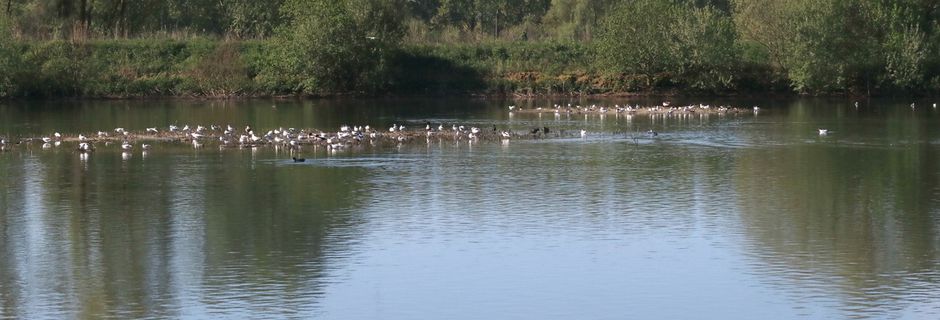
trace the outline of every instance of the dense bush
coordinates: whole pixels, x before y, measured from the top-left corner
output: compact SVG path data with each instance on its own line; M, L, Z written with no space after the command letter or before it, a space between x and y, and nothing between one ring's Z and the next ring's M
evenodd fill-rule
M732 73L731 67L736 59L735 41L736 37L730 16L723 14L708 6L702 8L660 0L638 0L620 3L606 18L597 41L597 50L601 64L617 72L644 76L646 88L653 89L661 82L672 83L680 87L701 90L719 90L730 88Z
M830 0L733 0L735 28L740 33L743 42L753 44L766 58L760 62L783 72L795 91L805 93L817 93L875 91L880 92L939 92L940 87L931 84L930 79L937 76L936 70L930 70L931 60L940 55L938 50L940 9L937 5L916 1L890 1L868 0L852 1Z

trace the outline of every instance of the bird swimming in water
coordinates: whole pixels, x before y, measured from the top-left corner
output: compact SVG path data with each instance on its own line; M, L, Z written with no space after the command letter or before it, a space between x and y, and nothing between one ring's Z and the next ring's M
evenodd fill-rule
M825 135L826 135L830 132L829 131L828 129L820 128L818 130L818 134L822 136Z
M585 138L587 134L587 131L583 129L581 129L580 132L580 136L583 138Z
M655 131L651 129L647 131L647 135L655 137L656 136L658 136L658 132Z
M293 162L297 163L298 162L305 162L305 160L307 159L303 158L292 157Z

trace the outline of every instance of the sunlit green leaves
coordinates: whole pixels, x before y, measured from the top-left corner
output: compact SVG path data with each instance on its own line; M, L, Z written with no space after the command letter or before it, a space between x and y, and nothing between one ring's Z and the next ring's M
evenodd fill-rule
M685 81L689 87L700 89L719 89L729 85L732 64L736 53L734 28L729 16L722 14L709 6L699 8L689 5L653 0L638 0L624 3L615 7L605 20L597 44L598 56L601 62L615 72L644 75L651 89L658 80Z
M398 44L403 34L402 20L395 8L398 1L360 0L330 1L324 0L287 0L282 8L287 20L285 25L278 31L273 58L277 68L266 71L271 78L286 76L288 83L296 83L295 91L305 93L319 93L355 90L372 90L382 85L382 69L389 50Z
M733 0L733 9L735 24L744 41L757 44L766 51L770 64L782 70L797 91L810 93L877 89L881 87L890 89L913 90L921 88L925 83L925 65L930 62L929 31L935 33L938 13L936 5L930 6L917 1L773 0Z

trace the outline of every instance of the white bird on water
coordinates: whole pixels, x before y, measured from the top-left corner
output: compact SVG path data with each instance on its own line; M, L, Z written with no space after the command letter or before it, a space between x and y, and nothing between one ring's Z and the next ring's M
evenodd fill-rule
M826 135L830 132L829 131L828 129L820 128L818 130L818 134L822 136L822 135Z
M587 131L583 129L581 129L580 132L580 136L583 138L585 138L587 134Z
M127 141L124 141L121 146L122 149L125 150L130 150L134 147Z

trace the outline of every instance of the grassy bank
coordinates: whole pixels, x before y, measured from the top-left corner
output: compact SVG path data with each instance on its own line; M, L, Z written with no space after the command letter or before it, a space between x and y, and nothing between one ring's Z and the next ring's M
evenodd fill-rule
M231 42L196 38L187 40L97 40L78 43L62 41L34 42L17 42L8 46L6 74L12 85L0 86L0 96L10 98L75 97L119 98L176 96L191 97L233 97L295 95L302 93L296 80L272 71L276 64L273 44L262 41ZM590 44L575 42L500 42L459 45L405 45L390 51L382 76L356 80L375 82L361 84L356 87L373 89L325 93L367 95L400 94L504 94L531 95L556 94L628 94L661 93L712 94L793 93L784 74L776 73L768 66L742 59L732 65L719 67L730 70L731 79L706 88L690 86L685 75L666 73L639 75L609 72L598 66ZM928 67L932 70L940 68L935 62Z
M62 41L18 43L12 46L12 68L8 73L14 84L6 94L11 97L135 97L158 96L230 96L259 94L264 92L252 79L264 55L263 44L251 42L233 44L201 39L182 41L142 40L112 40L71 43Z

